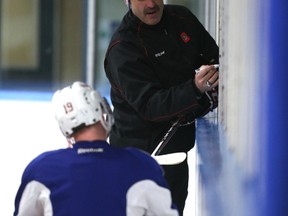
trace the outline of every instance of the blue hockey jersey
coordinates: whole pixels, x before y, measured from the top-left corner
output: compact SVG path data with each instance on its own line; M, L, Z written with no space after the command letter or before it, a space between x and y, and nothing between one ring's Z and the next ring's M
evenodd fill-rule
M105 141L99 141L87 142L82 141L74 144L72 148L61 149L43 153L30 162L23 173L22 180L15 199L15 207L14 216L43 216L120 216L161 215L170 216L179 215L171 200L171 195L169 190L161 168L155 160L147 154L137 149L131 148L116 148L110 145Z

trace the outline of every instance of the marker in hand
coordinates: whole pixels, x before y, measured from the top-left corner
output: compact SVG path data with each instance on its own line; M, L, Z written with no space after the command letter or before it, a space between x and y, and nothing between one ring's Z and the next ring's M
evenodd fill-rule
M215 69L218 69L219 68L219 64L215 64L213 65ZM196 69L195 70L196 74L200 72L200 68Z

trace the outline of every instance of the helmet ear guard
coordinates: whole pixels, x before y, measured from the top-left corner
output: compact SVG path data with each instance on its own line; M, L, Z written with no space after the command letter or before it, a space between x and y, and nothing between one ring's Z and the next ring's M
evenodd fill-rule
M114 120L110 106L105 98L101 97L100 93L93 89L88 85L82 82L78 81L69 86L55 92L52 99L52 107L53 105L56 120L64 136L68 137L72 135L77 129L94 124L100 121L107 134L109 133L114 122Z
M100 105L100 111L102 114L100 121L102 125L108 134L110 132L111 128L111 127L114 123L114 120L111 108L106 98L101 96L97 91L92 91L91 94L91 98L95 99L93 100L98 100Z

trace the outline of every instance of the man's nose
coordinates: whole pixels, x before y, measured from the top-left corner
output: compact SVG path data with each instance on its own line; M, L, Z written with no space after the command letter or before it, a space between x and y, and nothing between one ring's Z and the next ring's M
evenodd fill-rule
M150 7L151 8L155 6L156 4L155 0L147 0L146 3L147 7Z

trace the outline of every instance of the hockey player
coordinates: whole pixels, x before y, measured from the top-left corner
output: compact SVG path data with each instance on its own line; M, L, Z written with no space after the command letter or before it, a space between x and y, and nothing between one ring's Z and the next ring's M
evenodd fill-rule
M16 195L14 216L50 216L54 215L73 216L93 216L97 215L102 216L139 216L149 215L174 216L179 214L171 200L171 195L164 178L162 169L154 159L142 151L132 148L117 148L109 145L106 140L114 120L109 106L105 98L101 97L98 92L82 82L75 82L71 85L55 92L52 99L56 119L62 132L71 145L67 148L45 152L41 154L29 163L23 174L21 184Z

